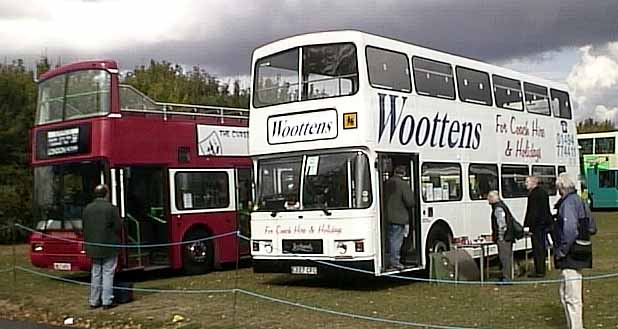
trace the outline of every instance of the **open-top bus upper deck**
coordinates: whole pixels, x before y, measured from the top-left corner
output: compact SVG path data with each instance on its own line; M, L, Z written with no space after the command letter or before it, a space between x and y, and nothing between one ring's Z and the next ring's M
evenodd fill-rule
M93 189L97 184L106 183L110 188L111 202L118 207L124 221L123 244L155 244L177 242L202 236L225 234L238 230L238 213L241 208L247 209L250 196L251 160L247 157L248 109L171 103L154 101L131 86L120 84L119 70L115 61L103 60L74 63L51 70L41 76L35 125L32 131L32 164L34 168L34 221L38 229L63 238L81 239L81 211L93 198ZM148 249L130 248L122 251L121 268L164 266L179 268L187 264L200 271L213 265L237 259L236 237L230 236L198 246L192 246L199 263L187 256L187 251L178 244L168 248ZM84 270L90 266L80 243L69 243L36 233L32 235L32 262L38 266L69 270ZM248 228L248 220L242 225Z

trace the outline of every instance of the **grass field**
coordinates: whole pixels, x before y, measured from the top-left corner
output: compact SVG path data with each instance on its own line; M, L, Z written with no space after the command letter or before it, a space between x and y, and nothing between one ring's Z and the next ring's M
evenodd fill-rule
M327 280L286 275L255 274L246 266L237 271L230 269L199 276L182 276L168 272L132 274L135 287L169 289L230 289L236 287L297 303L368 316L430 324L487 328L525 328L552 329L565 328L564 316L559 301L557 284L498 286L439 285L380 278L352 278L345 280ZM0 318L26 319L59 324L67 315L76 318L76 326L95 328L373 328L399 328L404 326L348 318L276 303L246 295L229 293L187 294L136 292L134 302L120 306L110 311L90 310L87 305L87 288L18 271L15 279L11 272L0 273ZM585 328L618 328L618 278L584 282ZM594 269L585 271L585 275L618 272L618 213L596 213L600 233L594 238ZM0 270L13 265L12 246L2 246L0 250ZM17 246L17 265L29 267L26 246ZM64 274L64 277L87 281L85 274ZM171 322L174 315L183 315L184 321L177 323ZM558 278L555 270L549 277Z

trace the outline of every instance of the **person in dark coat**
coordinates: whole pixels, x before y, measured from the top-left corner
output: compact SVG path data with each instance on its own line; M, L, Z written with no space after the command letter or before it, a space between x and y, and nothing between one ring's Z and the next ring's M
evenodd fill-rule
M489 191L487 199L492 208L491 217L491 224L493 241L497 244L499 257L502 267L502 275L500 282L510 283L513 278L512 263L513 243L515 239L513 235L513 221L514 219L509 209L506 205L500 198L498 191Z
M108 189L106 185L97 185L94 191L95 200L88 205L84 210L83 215L83 221L84 239L86 243L86 254L91 258L92 264L91 274L90 307L95 308L102 306L105 310L116 306L113 302L113 284L117 263L118 248L107 246L102 246L99 244L116 245L120 243L120 239L118 233L122 225L118 209L107 200L108 193Z
M406 173L406 166L397 166L394 171L394 175L385 182L384 187L386 218L388 222L389 262L390 268L400 270L404 268L400 261L401 255L401 249L406 232L405 231L410 222L410 217L414 205L413 194L411 190L410 185L403 180Z
M558 216L554 232L555 239L554 254L556 267L561 273L560 297L567 319L567 329L583 329L582 269L592 267L592 252L583 256L573 252L573 246L582 239L580 219L591 218L591 212L583 200L577 195L574 181L565 173L561 173L555 183L561 197L556 206L558 210ZM590 245L590 240L582 242Z
M549 197L546 191L538 185L538 177L534 176L529 176L526 180L526 186L529 192L527 202L527 207L525 216L524 227L528 227L532 235L532 244L535 268L535 273L528 276L530 277L544 277L546 270L545 262L546 258L546 239L547 233L553 222L549 202Z

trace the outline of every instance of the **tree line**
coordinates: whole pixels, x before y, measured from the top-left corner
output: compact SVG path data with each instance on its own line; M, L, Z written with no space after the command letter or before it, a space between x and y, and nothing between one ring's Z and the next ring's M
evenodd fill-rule
M14 222L32 226L32 204L33 172L30 166L30 130L33 125L36 111L37 87L34 81L34 71L26 66L22 60L17 60L0 65L0 243L12 242L11 231L5 227ZM241 88L238 80L234 81L231 85L222 81L198 66L194 66L191 70L185 70L179 65L164 61L151 60L147 65L141 65L122 75L122 83L130 84L156 101L193 104L248 108L249 98L249 91ZM49 70L52 66L47 58L43 58L36 63L36 71L39 75ZM18 230L15 239L22 242L25 237L24 232Z

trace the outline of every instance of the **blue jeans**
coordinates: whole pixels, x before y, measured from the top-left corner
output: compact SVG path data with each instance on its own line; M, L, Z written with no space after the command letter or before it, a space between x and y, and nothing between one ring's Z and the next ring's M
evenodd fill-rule
M389 266L393 267L396 266L401 266L400 260L401 248L403 243L405 230L405 225L397 224L389 224L388 231L389 253L390 254L389 261Z
M93 258L92 261L91 278L90 299L89 301L91 306L108 305L112 304L113 300L113 288L114 276L116 269L118 256L117 255L107 258Z

